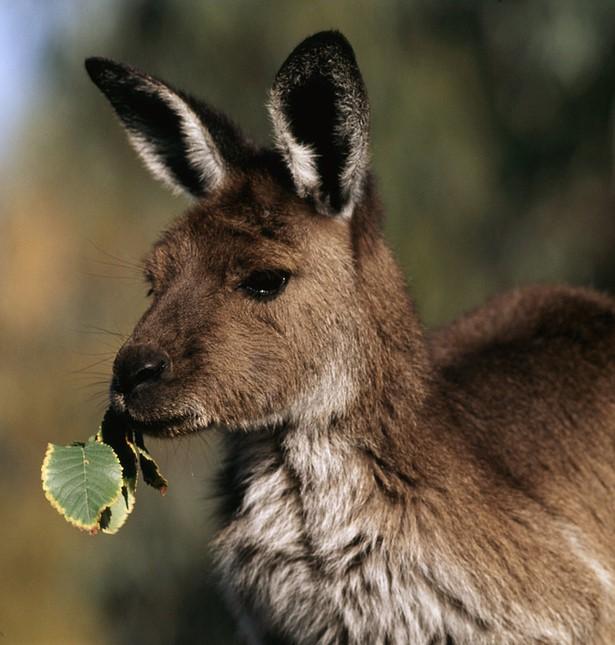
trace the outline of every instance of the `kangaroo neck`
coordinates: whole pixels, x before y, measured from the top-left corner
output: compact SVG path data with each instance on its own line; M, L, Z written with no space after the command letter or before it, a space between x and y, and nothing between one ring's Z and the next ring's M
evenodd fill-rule
M315 549L332 547L331 540L344 540L348 534L364 529L375 535L379 533L379 525L388 523L382 511L399 506L415 486L438 486L442 468L433 469L430 463L424 463L425 455L434 454L426 445L433 442L429 424L422 422L425 417L424 407L430 391L423 364L416 364L417 353L409 353L408 348L423 341L403 327L397 338L390 338L389 320L373 333L378 340L365 351L361 381L346 408L318 418L302 419L288 425L280 435L281 458L295 482L301 505L305 531L312 539Z

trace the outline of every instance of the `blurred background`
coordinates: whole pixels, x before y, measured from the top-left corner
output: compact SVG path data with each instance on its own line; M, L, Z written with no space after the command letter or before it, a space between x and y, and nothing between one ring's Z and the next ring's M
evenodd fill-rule
M69 527L42 497L39 469L47 441L65 443L94 434L103 413L112 357L146 305L138 263L158 233L186 205L151 179L130 149L106 102L86 77L81 63L87 55L104 55L139 66L203 98L232 115L256 140L268 141L268 125L263 105L272 78L287 54L306 35L325 28L340 28L352 41L371 96L373 161L388 215L386 234L400 259L427 326L442 324L498 291L529 282L567 281L615 291L615 213L613 207L613 125L615 86L615 6L611 0L430 0L312 0L308 3L285 0L80 0L0 0L0 518L0 644L234 643L233 627L211 580L207 543L215 527L211 481L220 458L215 436L149 444L172 484L166 499L147 489L140 492L136 511L118 536L86 536Z

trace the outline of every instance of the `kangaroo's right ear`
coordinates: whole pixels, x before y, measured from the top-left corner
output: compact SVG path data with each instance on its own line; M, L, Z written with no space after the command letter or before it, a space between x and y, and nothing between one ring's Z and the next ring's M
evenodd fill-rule
M221 187L229 171L229 164L245 146L240 134L227 118L201 103L173 89L164 82L128 66L102 58L88 58L84 64L90 77L108 99L122 122L131 143L154 176L176 190L194 197L201 197Z
M270 95L269 107L276 143L283 156L291 174L297 193L302 197L310 198L321 213L334 216L350 217L354 207L362 195L368 167L369 107L365 86L351 46L343 35L335 31L324 31L311 36L298 45L284 63L276 76Z

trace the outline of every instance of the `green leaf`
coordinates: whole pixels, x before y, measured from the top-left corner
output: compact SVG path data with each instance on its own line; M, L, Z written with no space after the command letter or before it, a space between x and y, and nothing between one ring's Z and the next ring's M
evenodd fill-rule
M129 515L135 507L136 495L135 497L137 480L136 477L128 480L124 479L120 494L113 504L103 510L99 523L101 531L108 534L115 534L125 523Z
M145 447L142 435L132 430L125 422L125 418L108 409L105 414L98 433L86 443L76 443L65 447L49 444L42 469L43 489L48 500L68 521L81 529L96 533L100 530L105 533L114 534L123 526L135 506L139 464L146 483L158 489L164 495L169 484L160 473L158 466Z
M122 468L118 458L110 446L94 441L83 443L76 443L69 446L48 445L42 467L42 477L43 489L48 500L68 522L81 529L94 533L98 532L100 518L105 508L112 506L121 494L122 484Z
M136 447L134 443L134 433L125 423L123 419L116 414L109 408L102 421L100 430L97 436L97 440L111 446L120 461L123 476L121 494L111 506L103 511L100 522L100 528L104 533L115 534L124 524L134 508L138 474L137 466L138 458Z

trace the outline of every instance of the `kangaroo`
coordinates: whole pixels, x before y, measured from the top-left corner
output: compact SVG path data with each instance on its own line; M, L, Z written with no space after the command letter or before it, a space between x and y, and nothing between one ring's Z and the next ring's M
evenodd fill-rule
M276 75L267 103L276 146L262 149L247 140L225 115L162 81L130 67L98 57L86 60L87 72L113 106L133 146L154 176L192 198L192 206L157 240L144 264L152 302L115 358L109 402L132 426L152 435L169 438L218 429L224 431L227 455L221 476L223 526L213 543L219 573L248 642L379 644L611 644L615 639L615 299L592 290L565 286L524 288L498 297L444 329L425 332L381 230L382 214L368 160L369 107L365 87L351 45L339 32L313 34L297 46Z

